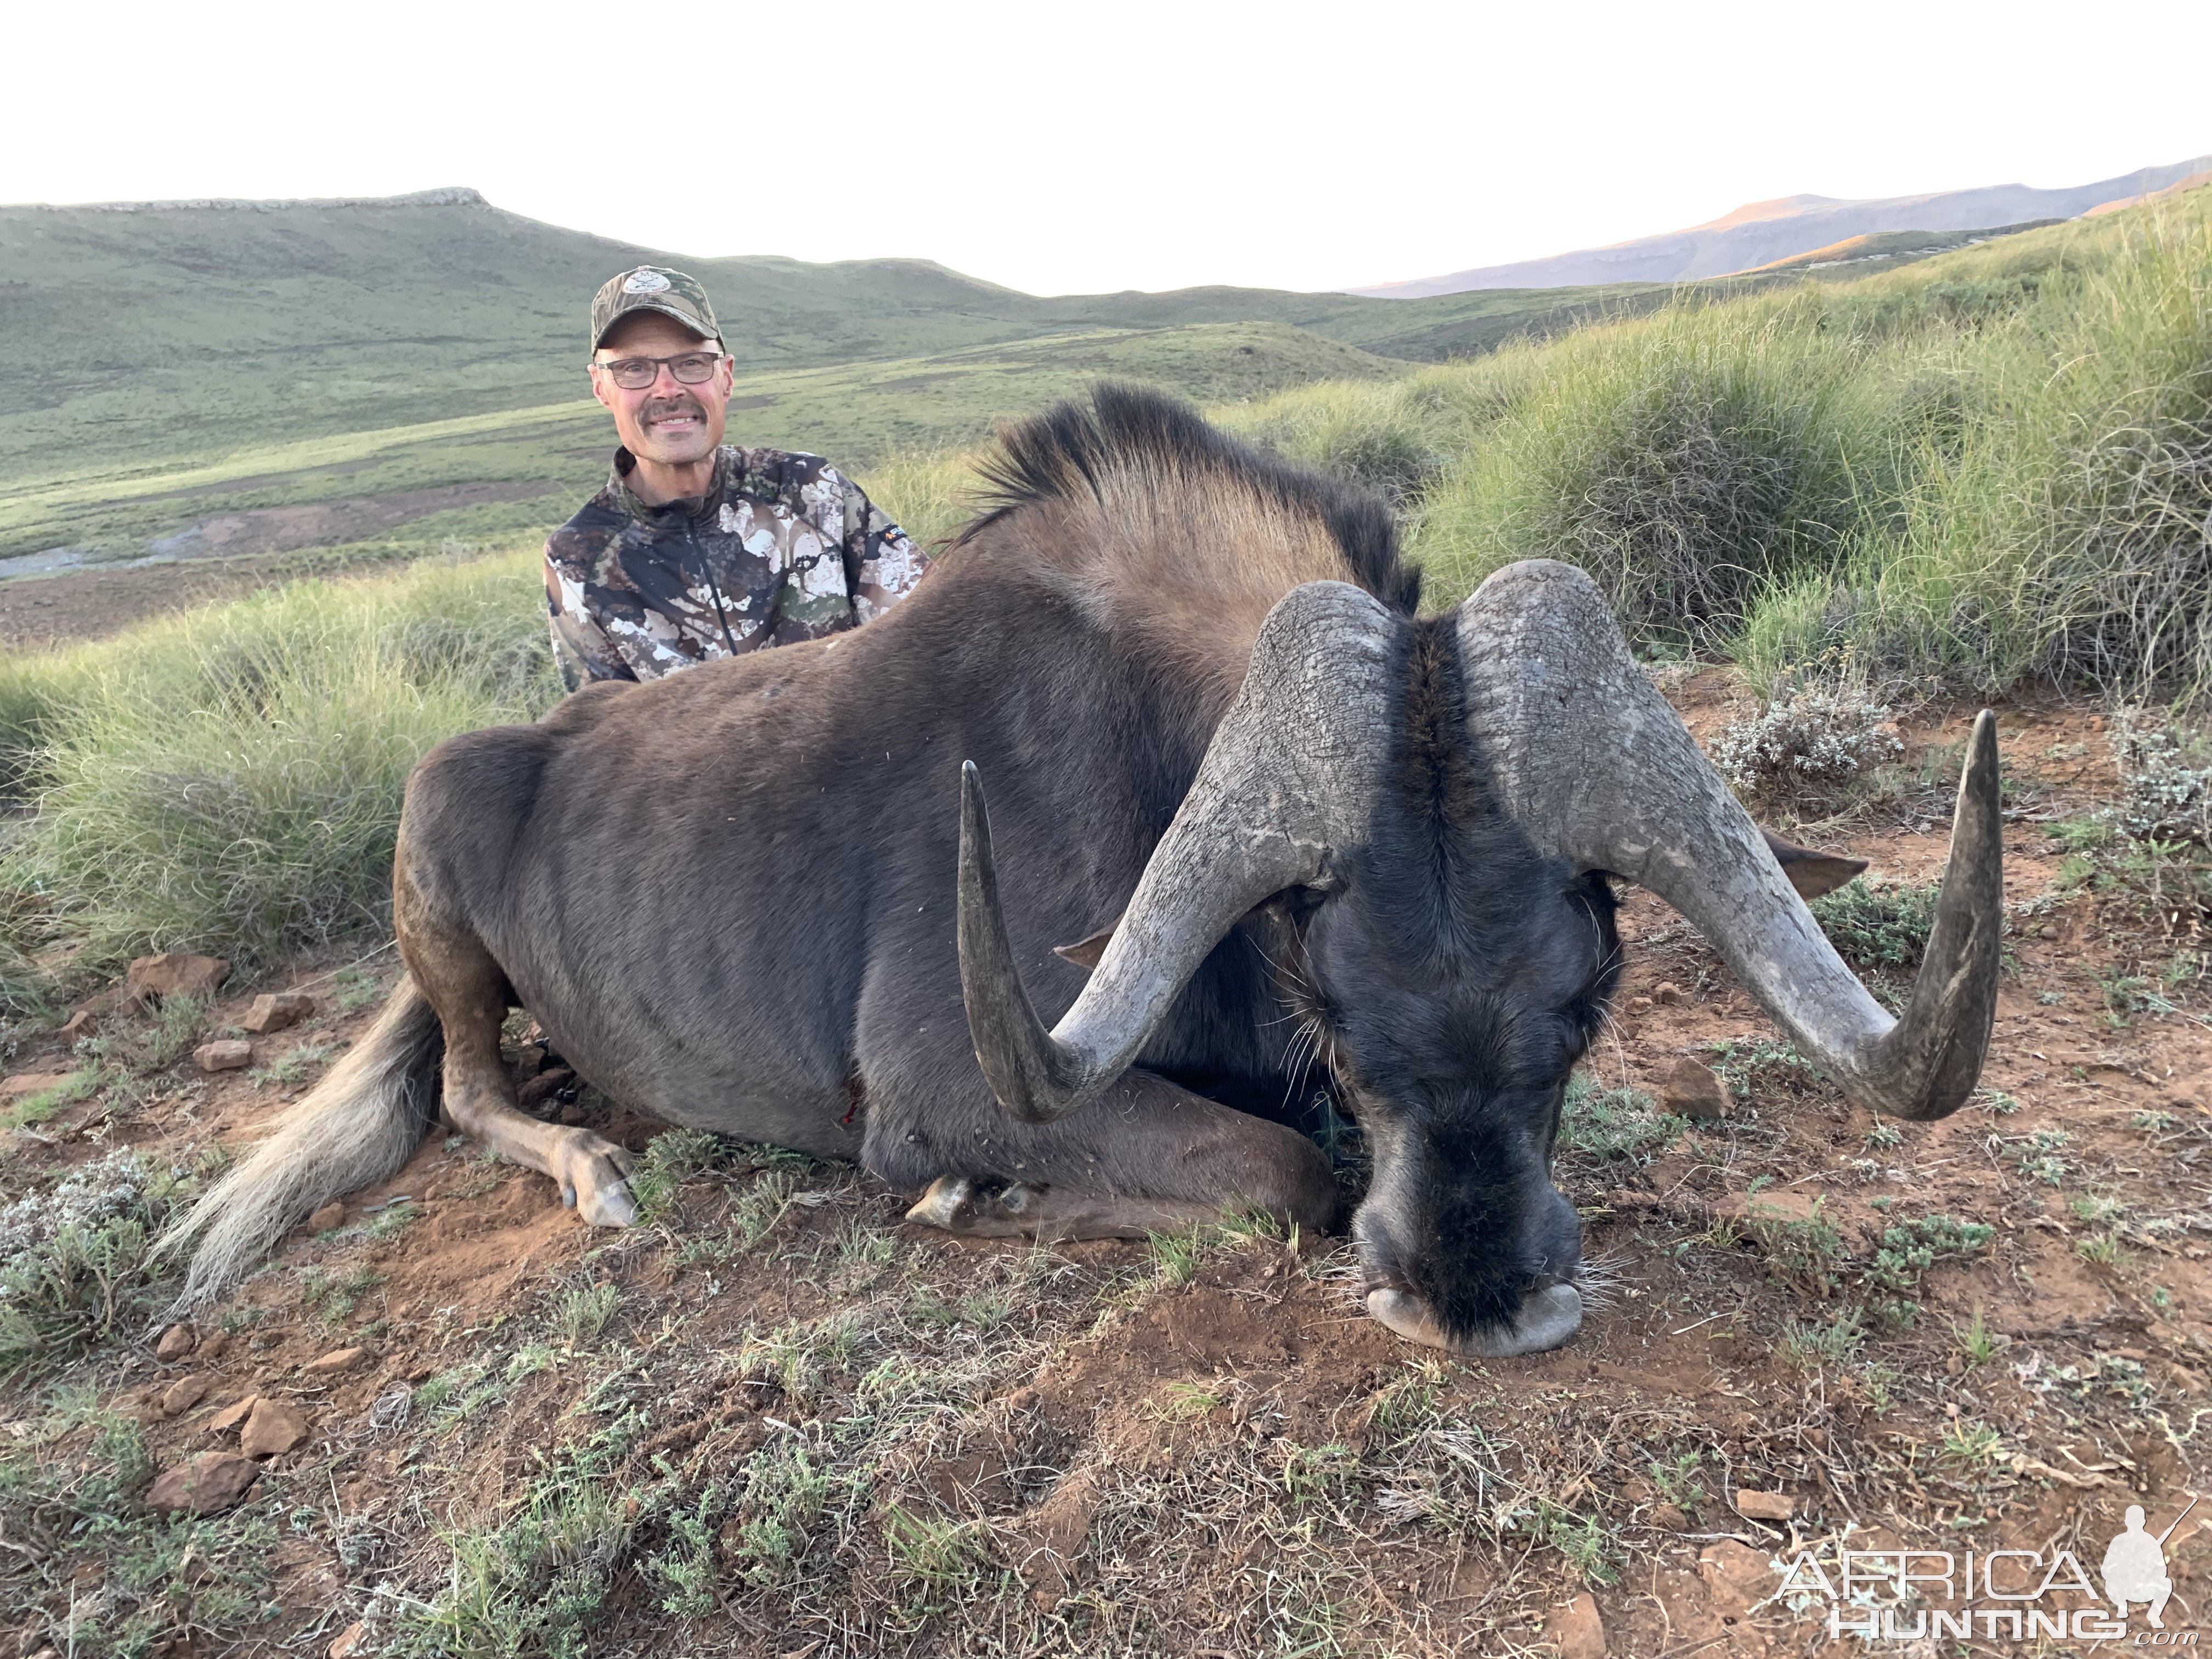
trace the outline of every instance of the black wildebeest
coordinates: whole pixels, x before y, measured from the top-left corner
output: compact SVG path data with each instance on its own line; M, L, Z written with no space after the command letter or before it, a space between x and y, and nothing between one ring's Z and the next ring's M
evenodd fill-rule
M517 1110L497 1044L510 1006L529 1008L584 1078L659 1119L860 1161L938 1225L982 1234L1066 1236L1171 1229L1246 1204L1322 1227L1339 1206L1332 1170L1313 1142L1278 1118L1311 1046L1371 1146L1375 1174L1353 1224L1374 1316L1412 1338L1494 1354L1553 1346L1578 1326L1579 1225L1550 1175L1565 1080L1600 1025L1619 968L1612 878L1644 883L1692 920L1794 1039L1856 1098L1906 1118L1951 1112L1975 1083L1991 1023L2000 905L1994 733L1976 726L1935 934L1905 1018L1893 1022L1835 956L1767 845L1632 659L1595 586L1572 568L1538 561L1502 570L1453 613L1422 619L1386 512L1359 493L1257 457L1169 400L1111 387L1013 429L989 473L998 497L902 606L857 633L708 665L655 684L587 688L532 726L481 731L440 744L410 781L395 864L395 923L409 976L354 1052L200 1206L190 1298L211 1293L314 1204L395 1170L441 1100L453 1126L554 1179L591 1221L632 1218L620 1147ZM1091 972L1054 951L1112 928Z

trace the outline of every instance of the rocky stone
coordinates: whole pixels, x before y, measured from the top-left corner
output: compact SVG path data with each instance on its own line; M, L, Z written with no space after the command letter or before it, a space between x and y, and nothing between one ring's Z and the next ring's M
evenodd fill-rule
M212 998L229 975L230 965L228 961L199 955L165 952L133 960L126 971L125 988L130 1000L143 1007L157 1006L165 998L186 996L204 1001Z
M252 1063L254 1050L252 1042L237 1039L220 1039L202 1045L194 1050L194 1060L203 1071L210 1073L245 1068Z
M333 1231L343 1224L345 1212L343 1203L333 1201L314 1211L308 1218L306 1224L311 1232L319 1234Z
M211 1378L195 1375L181 1378L171 1384L160 1398L160 1410L164 1417L179 1416L198 1404L211 1387Z
M191 1355L198 1346L198 1333L189 1322L179 1322L170 1326L162 1332L156 1343L155 1351L157 1358L165 1362L173 1362Z
M332 1640L327 1650L327 1659L357 1659L368 1650L363 1624L356 1620L343 1631Z
M368 1356L366 1349L359 1346L349 1346L328 1352L308 1363L303 1369L307 1374L322 1375L339 1373L351 1370L362 1363Z
M1595 1598L1586 1593L1577 1595L1562 1607L1554 1610L1546 1620L1545 1638L1557 1651L1559 1659L1603 1659L1607 1651L1606 1631Z
M127 1006L131 1000L128 985L119 983L109 987L76 1006L70 1015L70 1024L74 1025L82 1017L87 1029Z
M1675 982L1670 981L1660 982L1652 992L1653 1000L1659 1006L1674 1006L1682 1003L1686 999L1683 988Z
M313 1012L313 998L303 994L289 992L258 995L240 1023L243 1029L254 1035L264 1035L289 1027L309 1017Z
M215 1413L203 1426L210 1433L222 1433L246 1421L260 1401L261 1396L257 1394L250 1394Z
M1710 1545L1700 1553L1698 1571L1709 1589L1715 1607L1723 1613L1740 1616L1772 1595L1780 1583L1765 1553L1730 1538Z
M259 1475L261 1468L247 1456L225 1451L201 1453L183 1464L162 1473L149 1491L146 1502L152 1509L167 1513L188 1512L204 1516L235 1506Z
M1774 1522L1787 1522L1794 1516L1796 1500L1791 1495L1740 1488L1735 1494L1735 1506L1739 1514L1749 1519Z
M261 1458L279 1455L295 1448L307 1436L308 1419L297 1407L264 1397L258 1399L242 1429L240 1449L248 1457Z
M1660 1103L1664 1111L1694 1121L1717 1121L1728 1115L1730 1102L1726 1086L1711 1068L1687 1056L1680 1059L1660 1086Z
M1691 1523L1689 1516L1675 1504L1662 1502L1652 1506L1646 1517L1647 1524L1656 1529L1670 1533L1680 1533L1687 1530Z

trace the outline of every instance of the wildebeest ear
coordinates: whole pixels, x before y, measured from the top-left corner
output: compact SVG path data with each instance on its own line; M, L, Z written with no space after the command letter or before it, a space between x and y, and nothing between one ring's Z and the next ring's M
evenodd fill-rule
M1117 917L1114 922L1077 942L1054 947L1054 953L1064 959L1088 969L1096 969L1121 920Z
M1760 834L1798 896L1808 901L1836 890L1863 872L1869 866L1867 860L1825 854L1791 844L1762 828Z

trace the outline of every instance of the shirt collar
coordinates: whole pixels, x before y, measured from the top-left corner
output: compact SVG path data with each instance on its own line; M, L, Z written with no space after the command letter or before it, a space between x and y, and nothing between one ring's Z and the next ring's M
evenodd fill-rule
M628 480L637 462L627 447L618 446L614 453L609 488L618 503L632 517L650 525L665 525L674 520L696 520L715 516L732 478L735 454L732 447L726 445L717 447L712 479L706 492L700 496L677 498L657 506L647 503L629 489Z

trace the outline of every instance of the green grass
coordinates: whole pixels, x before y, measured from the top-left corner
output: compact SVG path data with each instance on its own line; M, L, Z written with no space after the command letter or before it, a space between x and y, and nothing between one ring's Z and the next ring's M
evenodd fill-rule
M647 258L684 265L708 286L742 378L733 429L742 441L818 449L855 468L899 450L974 441L997 415L1039 405L1088 375L1146 377L1202 401L1251 398L1306 379L1393 372L1391 366L1479 354L1503 339L1663 298L1663 289L1483 292L1407 301L1228 288L1037 299L911 258L812 264L773 257L694 259L565 230L478 204L130 213L0 208L0 282L9 326L0 330L0 558L66 545L109 558L141 553L150 540L216 514L489 483L509 497L450 507L376 534L356 552L416 553L453 541L496 542L565 517L570 498L599 482L611 439L581 375L585 306L607 275ZM96 316L80 303L88 283L109 301Z
M1626 1088L1602 1089L1586 1075L1578 1073L1571 1079L1566 1091L1559 1141L1563 1148L1595 1162L1631 1158L1648 1162L1651 1156L1671 1146L1690 1127L1687 1120L1656 1110L1654 1100L1644 1092Z
M0 889L38 901L9 908L6 937L20 954L60 938L84 946L84 967L110 966L149 949L205 950L249 967L310 944L385 926L392 851L404 778L422 752L444 736L485 725L531 718L557 696L536 599L532 556L520 554L457 565L431 564L374 581L307 583L143 626L116 640L43 656L20 655L0 669L0 714L13 732L17 787L38 796L38 813L9 827L0 846Z
M151 1257L151 1242L193 1193L191 1176L131 1152L112 1152L72 1170L49 1188L27 1194L0 1213L0 1377L50 1370L153 1312L166 1266Z
M1135 375L1218 400L1222 421L1282 455L1367 483L1398 500L1434 603L1449 603L1504 558L1574 556L1599 575L1645 649L1724 648L1764 687L1786 690L1844 660L1877 690L1887 676L1995 690L2034 674L2185 696L2212 676L2212 568L2202 550L2212 483L2212 191L2011 237L1854 282L1711 284L1544 343L1512 342L1473 362L1424 367L1370 355L1346 319L1411 302L1205 294L1034 302L924 266L773 271L741 394L741 436L811 445L853 461L886 508L928 539L951 533L971 504L966 444L999 415L1038 405L1104 373ZM475 558L432 558L385 578L311 581L140 628L114 641L0 661L0 791L37 799L37 812L0 821L0 1003L15 1013L52 1007L56 986L35 962L66 946L88 974L153 948L206 949L252 969L305 945L382 930L400 786L416 757L448 733L537 714L556 695L528 548ZM599 476L607 438L595 404L519 393L325 403L196 444L185 412L163 454L29 477L0 444L0 547L61 534L131 538L168 514L477 480L542 481L552 494L483 513L557 514ZM1905 971L1924 941L1927 893L1857 884L1820 902L1823 924L1862 967ZM978 340L950 323L873 336L790 310L817 278L842 305L904 294L931 317L972 302L1012 337ZM581 264L513 252L544 350L574 346L552 295ZM2149 793L2166 818L2202 818L2203 766L2179 738ZM249 324L216 295L204 326L152 316L173 367ZM449 374L461 358L420 343L404 349ZM88 386L139 387L132 371L88 372ZM774 337L803 358L757 368ZM260 227L230 227L269 260ZM2164 855L2139 886L2170 888ZM297 318L270 317L268 352Z

